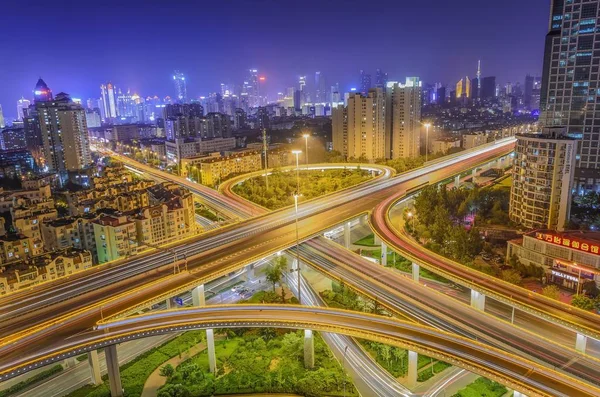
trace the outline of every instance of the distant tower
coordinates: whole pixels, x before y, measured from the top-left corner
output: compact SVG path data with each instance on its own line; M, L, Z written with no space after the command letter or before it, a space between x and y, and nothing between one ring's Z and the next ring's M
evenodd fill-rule
M110 81L106 85L102 84L100 88L101 88L101 99L104 113L104 117L107 119L115 118L119 115L117 105L117 91L116 87Z
M0 128L4 128L5 126L5 121L3 113L2 107L0 104Z
M481 97L481 62L479 59L478 63L477 74L477 99L480 99Z
M52 91L50 90L44 81L40 78L39 79L34 90L34 102L43 101L49 101L53 99Z
M22 109L28 109L31 103L29 103L31 102L23 97L17 101L17 114L18 120L23 120L24 118L24 110Z
M184 74L177 70L174 73L173 78L175 86L177 99L181 103L185 103L187 99L187 94L185 77Z

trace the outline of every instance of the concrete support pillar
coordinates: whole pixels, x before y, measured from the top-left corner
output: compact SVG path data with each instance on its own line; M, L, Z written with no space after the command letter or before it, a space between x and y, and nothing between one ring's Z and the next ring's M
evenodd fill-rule
M111 397L123 397L123 391L121 382L119 366L117 352L117 345L111 345L104 348L107 369L109 381L109 386Z
M305 368L310 369L314 368L314 339L313 335L312 330L305 330L304 341L304 362Z
M378 235L376 234L374 234L374 244L377 245L381 244L382 242Z
M420 272L420 265L414 262L412 264L412 277L414 281L419 282Z
M214 340L214 333L213 329L207 329L206 332L207 342L207 346L210 372L214 374L216 374L216 358Z
M418 364L418 352L408 351L408 368L407 387L412 390L417 386Z
M458 188L459 186L460 188L460 175L457 175L455 176L454 187Z
M383 266L387 266L387 245L383 242L381 242L381 255L380 262Z
M471 290L471 306L476 309L483 311L485 310L485 295L475 290Z
M522 393L517 391L513 391L513 397L527 397L526 395Z
M349 249L351 244L351 232L350 223L348 222L347 221L344 225L344 245L346 249Z
M475 179L477 174L477 168L476 168L472 170L472 183L475 183Z
M170 297L168 298L167 298L165 302L166 304L166 308L167 310L172 309L172 303L173 299Z
M192 292L192 296L193 306L196 307L200 306L204 306L206 305L205 300L205 295L204 284L201 284L193 289Z
M102 383L100 367L99 363L99 359L97 350L93 350L88 353L88 361L90 369L91 379L91 383L95 385Z
M214 329L206 329L206 337L208 356L209 362L209 366L211 373L216 374L216 359L214 341ZM196 307L206 306L205 297L204 285L202 284L192 290L192 296L193 306Z
M585 354L586 350L587 340L587 336L578 333L576 336L576 342L575 347L576 351L581 352L579 353Z
M254 264L250 264L245 267L246 272L246 276L248 280L254 279L255 275L254 270Z

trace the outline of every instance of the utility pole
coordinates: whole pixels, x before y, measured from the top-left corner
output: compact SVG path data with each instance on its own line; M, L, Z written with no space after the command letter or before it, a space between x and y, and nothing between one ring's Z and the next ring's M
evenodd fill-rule
M268 165L267 152L268 146L267 141L266 128L263 128L262 136L263 138L263 142L264 162L264 166L266 182L266 187L267 191L269 189L268 178Z

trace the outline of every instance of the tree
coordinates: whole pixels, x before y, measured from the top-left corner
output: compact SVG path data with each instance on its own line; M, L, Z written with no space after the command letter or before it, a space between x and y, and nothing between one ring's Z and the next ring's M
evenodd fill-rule
M599 296L600 292L594 280L588 280L590 281L585 281L581 287L585 294L593 298L595 298Z
M170 378L174 374L175 370L173 366L170 364L165 364L160 370L160 375L164 377Z
M284 270L287 266L287 258L281 256L274 259L273 262L268 265L265 271L265 275L267 280L272 284L273 288L273 292L275 293L276 284L280 284L282 291L282 302L285 303L285 294L283 286L281 282L283 275Z
M549 286L545 286L542 290L542 294L547 297L552 299L559 300L560 296L560 290L558 286L554 285L547 285Z
M594 300L584 295L579 294L581 295L576 295L572 298L571 303L572 306L577 307L584 310L592 310L595 308L595 304Z
M506 269L508 270L503 270L500 275L501 279L512 284L518 285L521 283L522 279L521 275L517 270L513 269Z

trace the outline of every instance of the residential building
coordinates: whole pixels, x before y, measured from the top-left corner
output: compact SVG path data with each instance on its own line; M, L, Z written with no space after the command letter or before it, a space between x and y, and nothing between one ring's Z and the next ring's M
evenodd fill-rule
M200 169L201 183L207 186L217 186L225 179L233 175L257 171L262 168L262 159L260 151L244 151L229 156L207 157L198 161Z
M510 198L509 216L512 221L530 229L543 228L562 231L570 218L571 192L573 181L577 141L563 134L564 128L545 128L541 134L527 134L517 135L517 140L513 162L513 179Z
M540 97L540 123L544 126L564 126L568 135L581 141L578 147L574 180L576 193L592 190L600 191L600 103L596 94L599 88L600 36L596 35L598 27L598 11L600 3L598 0L577 2L560 0L552 0L551 4L549 24L545 44L542 81Z
M435 154L439 153L444 154L448 152L449 150L461 147L461 142L460 138L450 137L441 138L432 140L431 145L431 151Z
M134 222L124 215L102 215L93 222L94 233L99 264L136 255L139 250L139 245L137 239L136 226Z
M476 132L474 133L465 133L461 135L462 141L462 148L466 150L482 145L487 143L487 137L485 133L481 132Z
M348 158L364 159L368 161L385 158L385 99L382 89L375 88L370 90L367 96L355 93L349 95L346 107L334 107L332 121L333 134L333 148Z
M0 130L0 149L4 151L11 150L20 150L26 148L26 143L24 131L24 128L20 127L11 127Z
M0 264L4 264L26 259L43 253L43 243L41 239L32 237L28 237L21 234L11 234L0 237Z
M85 111L82 106L73 102L67 94L59 93L55 99L48 101L36 101L35 105L39 120L46 163L50 172L58 173L63 183L67 180L69 171L77 171L85 169L91 165L91 153L85 115Z
M79 272L88 269L92 267L92 260L90 252L74 249L68 249L66 250L42 254L24 261L19 261L13 264L5 265L0 268L0 295L2 295L35 285L42 282L53 280Z
M385 156L375 158L383 158L394 159L401 158L418 157L420 153L421 111L422 92L421 83L417 77L408 77L405 84L394 82L387 82L385 109Z
M540 229L523 235L522 239L508 241L507 254L507 262L514 254L524 266L538 266L544 268L544 277L547 282L557 284L564 288L577 292L584 292L584 284L589 281L594 281L600 288L600 232L569 231L559 232L553 230Z

